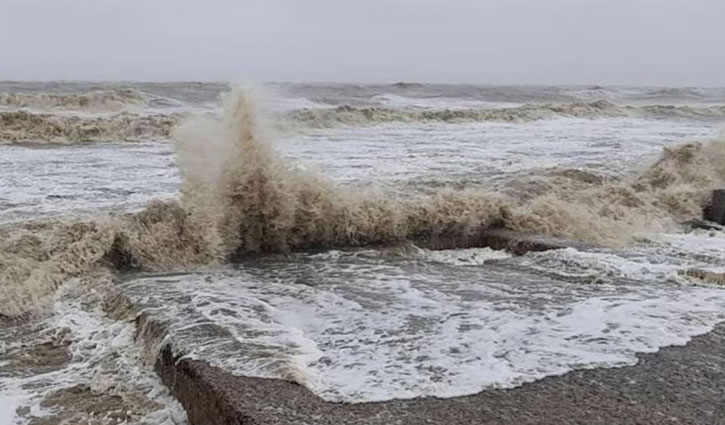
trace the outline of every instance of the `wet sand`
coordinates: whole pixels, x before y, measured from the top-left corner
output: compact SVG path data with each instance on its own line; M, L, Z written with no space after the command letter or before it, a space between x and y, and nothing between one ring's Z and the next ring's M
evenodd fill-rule
M186 409L192 425L231 424L442 424L495 424L499 425L548 424L689 424L715 425L725 424L725 324L720 324L712 332L695 338L684 347L667 347L654 354L641 354L637 365L629 367L575 371L556 377L551 377L513 389L484 391L474 395L448 399L427 398L351 405L325 402L300 385L282 381L234 376L200 361L184 360L177 362L168 349L163 351L156 366L162 378Z

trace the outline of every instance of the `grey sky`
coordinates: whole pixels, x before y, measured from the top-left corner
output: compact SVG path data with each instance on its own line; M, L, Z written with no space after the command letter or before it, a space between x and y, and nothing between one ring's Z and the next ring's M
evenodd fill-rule
M260 81L414 81L502 83L579 83L725 86L725 0L237 0L0 0L0 79L209 80Z

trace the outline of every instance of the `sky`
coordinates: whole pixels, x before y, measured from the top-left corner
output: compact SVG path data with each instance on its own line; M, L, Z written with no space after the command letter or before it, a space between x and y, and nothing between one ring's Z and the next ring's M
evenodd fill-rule
M388 82L402 81L505 84L628 84L674 86L725 86L725 0L203 0L0 0L0 80L47 80L246 81L254 82L293 81Z

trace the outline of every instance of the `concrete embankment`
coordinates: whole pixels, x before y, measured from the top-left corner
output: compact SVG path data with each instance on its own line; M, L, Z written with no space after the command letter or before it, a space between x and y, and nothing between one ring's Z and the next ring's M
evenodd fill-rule
M513 389L484 391L474 395L447 399L425 398L353 405L324 402L302 386L283 381L235 376L197 360L177 360L168 348L163 349L155 367L162 379L186 409L192 425L234 425L251 424L268 425L330 424L364 425L474 424L509 425L624 424L655 425L670 423L701 425L725 425L725 326L720 325L711 333L695 338L685 347L668 347L655 354L640 355L636 366L613 369L597 369L571 372L561 376L548 378Z

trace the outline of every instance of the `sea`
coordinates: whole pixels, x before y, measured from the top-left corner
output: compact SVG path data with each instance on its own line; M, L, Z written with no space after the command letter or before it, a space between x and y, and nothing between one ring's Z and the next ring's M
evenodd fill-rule
M401 83L389 84L315 83L55 82L0 82L0 424L186 424L186 414L153 370L160 350L170 348L178 358L197 359L236 375L290 380L331 402L361 403L428 396L456 397L496 388L510 388L577 369L617 367L637 364L637 355L688 342L725 319L725 229L700 222L713 190L725 187L725 89L605 86L508 86ZM502 229L516 235L556 240L560 248L520 255L483 246L480 235ZM141 325L150 321L165 324L154 332Z

